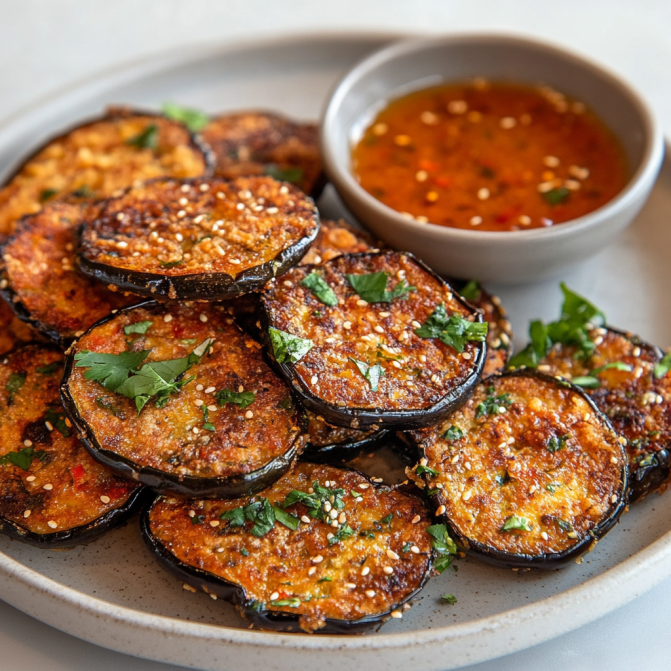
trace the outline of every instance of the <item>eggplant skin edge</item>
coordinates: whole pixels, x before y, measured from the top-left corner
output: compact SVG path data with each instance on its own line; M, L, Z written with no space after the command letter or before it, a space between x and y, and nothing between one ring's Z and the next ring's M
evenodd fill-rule
M68 382L74 368L74 346L66 352L63 377L60 388L61 401L66 414L77 432L79 438L92 458L121 476L148 486L158 492L196 498L217 498L232 499L254 494L269 486L287 472L302 450L300 433L289 450L253 472L237 476L211 477L181 476L163 472L152 467L142 467L131 460L101 446L88 424L80 415L68 386ZM156 306L156 301L145 301L138 304L121 309L98 321L87 330L84 335L101 325L130 310Z
M161 567L184 583L199 591L216 596L234 605L239 615L260 629L278 632L293 632L308 634L299 626L299 615L294 615L285 611L261 610L251 601L246 598L242 587L217 576L207 571L190 566L177 558L151 532L149 517L153 501L146 505L141 514L140 523L142 535L146 545ZM317 634L360 634L376 626L384 624L391 616L391 612L414 599L424 587L433 573L433 560L436 554L432 554L432 558L421 582L413 592L383 613L351 621L327 618L323 627L311 633ZM368 479L373 487L379 486Z
M612 513L595 527L587 537L563 552L540 555L516 554L498 550L466 537L453 525L446 514L439 516L439 520L446 525L449 534L455 541L461 550L472 557L503 568L534 568L546 570L555 570L560 569L577 560L587 552L613 528L623 513L627 510L629 502L629 482L630 478L628 460L625 450L620 443L623 464L621 477L622 485L619 491L617 504ZM487 377L486 382L501 377L531 376L542 380L556 383L569 388L578 393L588 404L601 421L617 435L609 420L598 408L592 399L579 387L560 377L554 377L535 370L526 368L510 372ZM417 445L420 460L426 456L422 445ZM426 482L426 475L421 478Z
M123 505L110 511L86 524L66 530L43 534L28 531L19 524L0 516L0 532L11 538L41 549L68 549L93 542L106 533L125 524L134 513L150 498L150 494L146 488L141 487L134 491Z
M424 428L435 424L460 408L471 396L480 380L486 359L486 342L474 342L478 354L476 367L458 388L447 394L439 401L428 408L398 411L363 408L337 408L326 403L304 389L292 365L285 363L279 363L271 356L273 363L306 408L337 425L352 428L362 429L375 425L383 425L388 428L405 429ZM447 286L457 301L474 314L476 323L483 323L483 316L441 277L410 252L402 253L415 262L419 267L441 283ZM263 341L270 353L274 351L267 331L271 325L268 312L264 307L261 311L261 320ZM370 251L346 256L371 256ZM384 255L387 251L381 251L373 255Z
M375 432L371 435L357 441L348 441L341 443L336 443L320 446L315 446L308 442L301 457L302 460L309 461L313 463L323 463L325 464L334 463L339 459L346 459L354 457L359 450L376 449L388 436L390 432L384 428Z

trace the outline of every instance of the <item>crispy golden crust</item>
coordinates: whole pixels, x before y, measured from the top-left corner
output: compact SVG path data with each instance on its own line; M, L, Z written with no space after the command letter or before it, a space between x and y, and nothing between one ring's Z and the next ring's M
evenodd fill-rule
M267 177L238 178L232 182L216 179L191 180L187 181L158 180L132 188L118 198L112 199L103 205L100 214L86 229L82 236L82 255L87 261L136 272L150 273L171 277L198 274L226 274L234 277L249 269L271 261L283 251L316 233L319 224L315 204L296 188Z
M579 392L569 386L533 373L494 377L483 381L465 406L441 424L412 434L422 450L428 467L437 471L438 475L426 474L428 487L437 489L436 502L466 548L475 543L509 554L540 556L564 552L582 542L622 504L626 457L615 433ZM531 530L501 530L511 516L526 519ZM443 436L454 425L464 434L460 440ZM496 396L491 412L477 410Z
M29 326L18 319L4 300L0 299L0 355L4 354L12 349L17 345L31 341L42 339L39 333Z
M115 476L108 469L92 460L65 419L58 392L61 375L63 355L54 349L40 345L26 345L7 355L0 366L0 453L3 457L32 447L34 454L27 471L9 461L0 465L0 516L35 534L52 534L84 525L125 504L138 485Z
M242 333L222 307L211 304L190 307L182 304L151 305L125 311L87 333L75 344L76 351L120 353L129 348L134 351L152 349L145 362L170 360L188 356L196 347L208 338L216 339L211 353L189 369L185 375L196 377L161 409L150 401L138 417L134 401L105 389L99 383L85 379L85 368L74 367L67 385L79 416L87 424L100 448L114 453L141 467L151 467L164 473L205 478L234 476L253 472L289 451L300 433L293 408L280 406L289 395L288 389L263 360L260 345ZM254 392L256 398L246 410L231 402L219 407L214 392L225 390ZM145 335L127 336L123 327L145 321L152 322ZM206 430L203 406L209 408L209 422L215 430Z
M11 234L15 222L23 215L38 212L45 201L55 198L61 199L80 189L86 199L107 197L136 181L165 176L180 178L201 176L209 169L204 151L193 143L190 133L183 125L159 116L134 112L122 109L112 109L106 117L79 126L52 140L26 161L0 193L0 233ZM157 129L156 148L140 148L128 143L153 124Z
M661 450L668 450L671 443L671 377L667 376L658 381L654 376L654 367L661 357L659 351L630 333L623 333L610 329L597 328L590 332L590 338L596 345L594 352L588 359L575 359L576 347L555 345L538 367L543 372L562 375L568 379L589 375L593 370L609 363L620 362L631 367L630 371L610 368L597 374L601 384L599 388L585 390L613 424L616 430L628 439L627 449L632 472L649 467L651 459ZM660 484L662 491L668 487L668 479Z
M281 505L291 490L299 490L308 493L314 482L327 487L344 489L342 514L345 521L336 527L311 517L294 531L279 523L259 539L242 527L230 527L227 521L219 521L222 512L248 504L253 499L195 501L161 498L153 505L149 516L151 533L181 562L205 571L241 587L246 602L257 601L266 609L300 615L300 627L310 632L323 627L326 619L353 621L387 612L413 594L422 584L431 564L431 540L426 530L430 523L425 507L420 501L384 486L374 487L359 472L301 463L255 499L266 497L272 504ZM356 533L340 542L329 544L329 534L336 534L345 523ZM299 517L308 515L306 505L297 502L285 510ZM290 598L298 598L301 602L295 607L272 604ZM357 499L351 495L352 490L362 495ZM388 524L382 521L391 513L392 517ZM202 523L191 522L202 515ZM413 545L419 552L408 551Z
M215 175L232 180L240 176L271 174L273 176L284 174L286 180L294 183L306 193L311 194L323 179L317 125L309 123L296 123L276 114L253 111L225 115L212 119L201 133L204 140L210 145L216 156Z
M368 251L374 247L381 248L383 244L375 245L371 236L365 231L353 228L342 219L336 222L328 220L321 220L319 233L307 254L301 261L301 265L316 264L321 264L343 254L356 253Z
M462 356L439 340L419 337L413 331L423 324L439 303L444 303L448 313L473 318L473 312L456 299L447 284L428 272L411 257L399 252L340 256L320 267L318 272L337 295L339 306L327 307L300 283L315 267L296 267L280 279L269 283L262 297L270 326L314 342L314 347L293 367L298 384L307 392L327 404L341 408L365 408L387 410L420 410L432 406L461 385L478 370L477 358L482 352L481 343L467 342ZM392 289L402 278L417 289L405 297L396 299L389 303L365 303L348 284L347 275L388 272L388 289ZM385 372L380 379L378 391L374 392L351 358L372 366L379 364Z
M112 311L139 301L137 296L115 292L79 272L76 262L77 231L86 210L78 204L54 203L36 214L25 217L17 224L16 230L3 249L2 277L6 285L3 290L14 305L16 311L59 342L66 342L85 330Z

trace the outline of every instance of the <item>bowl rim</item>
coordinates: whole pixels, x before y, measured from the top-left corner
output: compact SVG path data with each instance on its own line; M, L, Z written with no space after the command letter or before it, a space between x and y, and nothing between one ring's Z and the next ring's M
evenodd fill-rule
M379 49L361 60L338 81L328 97L320 121L320 145L326 173L338 191L346 191L379 217L392 222L406 233L419 233L437 239L450 239L469 243L492 242L514 244L542 239L562 239L605 223L621 212L633 206L653 182L661 166L665 150L664 135L655 113L640 93L625 79L605 66L596 63L573 51L549 41L536 39L503 31L459 31L438 36L405 38ZM522 47L534 51L541 51L569 62L608 84L629 101L641 119L644 136L643 156L622 190L612 199L598 208L579 217L550 227L511 231L491 231L462 229L422 222L402 215L370 194L354 179L352 171L337 159L331 129L335 123L344 100L358 80L388 62L400 59L410 54L437 47L461 44L497 44L503 47Z

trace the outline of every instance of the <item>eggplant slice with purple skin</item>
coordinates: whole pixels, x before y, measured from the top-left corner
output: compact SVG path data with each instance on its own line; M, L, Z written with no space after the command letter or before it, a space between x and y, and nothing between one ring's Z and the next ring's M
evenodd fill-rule
M52 345L28 344L14 350L4 356L0 371L0 531L11 537L37 547L49 549L63 549L90 542L126 521L142 502L143 488L137 483L123 479L91 458L66 418L59 399L58 388L63 369L63 354Z
M0 298L0 355L2 355L19 345L34 341L38 342L42 340L41 334L30 326L17 318L12 309L5 301Z
M451 413L466 400L477 383L484 364L486 328L480 313L459 297L446 282L410 254L397 252L342 255L320 266L303 266L294 268L281 278L270 282L262 294L265 321L263 330L281 372L306 407L330 423L355 429L396 427L413 428L430 425Z
M254 497L230 501L208 500L190 501L160 496L143 514L141 523L144 539L158 562L178 579L199 590L234 603L240 614L261 629L331 633L359 633L392 617L402 617L403 606L419 592L432 572L434 554L431 522L423 501L391 487L374 483L357 471L301 462L268 489Z
M157 490L185 496L231 498L248 495L265 488L286 472L302 450L299 409L285 402L291 392L264 359L261 346L241 331L222 304L161 304L151 301L123 310L97 323L72 346L67 358L61 393L65 411L94 458L116 471Z
M76 125L57 137L51 138L21 163L0 190L0 235L12 234L16 222L22 215L38 213L45 203L55 200L66 200L70 202L88 202L109 197L119 190L128 187L135 182L164 176L178 178L205 176L212 173L214 158L211 150L182 124L154 113L113 106L102 116Z
M119 288L154 298L209 301L227 299L261 289L268 280L284 273L304 256L319 231L319 218L314 202L295 187L267 177L241 177L232 181L214 178L186 180L158 179L132 187L123 194L102 204L97 217L86 226L82 234L79 261L83 273Z
M524 370L484 379L464 407L434 427L408 433L420 450L420 460L414 475L424 479L427 492L437 508L436 514L446 525L451 536L465 552L491 563L507 567L554 569L563 567L586 552L614 526L627 505L628 465L622 439L588 396L578 387L535 371Z

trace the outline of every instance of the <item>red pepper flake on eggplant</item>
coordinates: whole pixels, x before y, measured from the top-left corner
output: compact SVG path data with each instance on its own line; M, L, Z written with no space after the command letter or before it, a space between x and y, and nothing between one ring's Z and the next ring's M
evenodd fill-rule
M357 632L403 614L402 606L419 591L431 573L433 556L445 554L440 548L433 553L437 530L430 526L430 518L422 501L383 485L373 484L359 472L301 462L272 486L254 497L229 501L209 500L189 501L161 497L144 514L142 523L144 538L159 562L179 579L197 589L236 603L241 614L261 628L287 631L301 629L308 632Z
M475 556L496 564L514 567L558 568L579 557L612 528L626 506L628 469L626 454L619 437L591 400L578 387L535 371L519 371L483 380L464 407L433 428L410 432L423 457L414 472L425 480L428 493L436 503L436 515L442 518L458 545Z
M139 297L114 291L81 273L77 268L76 249L78 242L78 229L85 217L92 212L93 208L70 203L53 203L36 214L23 217L18 223L13 234L2 248L2 258L0 291L18 316L62 346L67 346L73 339L111 311L141 301Z
M63 367L63 355L52 346L31 344L16 349L5 356L0 369L0 527L3 533L38 547L63 548L89 542L128 519L140 495L140 486L117 476L91 458L79 440L61 405L58 390Z
M426 426L449 414L467 398L476 383L484 363L486 326L478 312L466 303L440 278L409 254L396 252L340 256L319 267L298 267L268 285L262 296L274 356L286 378L309 409L335 424L362 429L371 425L409 427ZM316 274L337 297L338 306L329 306L307 278Z
M121 288L154 297L189 300L212 300L229 298L260 289L270 279L283 273L302 258L317 234L319 221L315 203L295 187L281 183L269 177L242 177L230 182L218 179L173 180L169 179L154 180L128 189L125 193L102 204L99 214L85 229L82 235L80 266L85 273Z
M94 456L105 464L156 489L191 496L216 496L228 498L252 493L271 483L287 470L302 448L297 408L282 405L291 392L266 363L259 344L241 332L223 306L196 304L159 304L147 302L114 314L91 328L70 350L62 390L66 411Z

